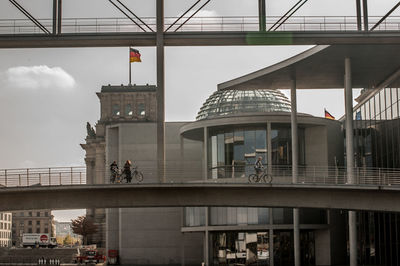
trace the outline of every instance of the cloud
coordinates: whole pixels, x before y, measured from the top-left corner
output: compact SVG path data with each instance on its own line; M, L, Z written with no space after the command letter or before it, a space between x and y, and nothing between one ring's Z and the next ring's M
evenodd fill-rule
M214 10L207 10L203 9L196 13L197 14L193 17L217 17L218 15L218 13ZM190 16L196 11L194 10L190 10L185 16L185 18ZM182 12L177 15L180 16L184 13Z
M76 83L73 77L60 67L53 67L51 68L45 65L41 65L37 66L21 66L9 68L6 72L6 79L10 87L18 88L23 89L30 89L34 90L41 89L59 89L68 90L73 88Z

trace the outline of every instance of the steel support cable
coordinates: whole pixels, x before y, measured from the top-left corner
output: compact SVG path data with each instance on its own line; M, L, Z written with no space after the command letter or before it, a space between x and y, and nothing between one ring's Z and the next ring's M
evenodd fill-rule
M298 5L303 1L305 0L299 0L295 5L291 7L288 11L273 24L268 31L270 31L283 19Z
M297 7L294 11L283 20L274 30L278 29L281 25L287 21L291 16L305 4L308 0L305 0L301 5Z
M107 0L113 5L122 13L129 19L134 23L142 30L144 31L142 32L146 32L146 30L134 20L126 13L117 5L113 2L111 1L113 0Z
M204 4L189 17L176 29L175 30L174 32L176 32L185 24L195 15L205 6L212 0L209 0Z
M133 12L125 5L119 0L115 0L119 3L130 13L135 17L144 25L151 31L154 32L154 30L150 27L143 21Z
M400 6L400 2L398 2L394 7L379 20L370 30L371 31L375 29L377 27L385 20L386 20L386 18Z
M10 4L11 3L20 11L30 20L45 33L47 34L51 34L51 32L45 27L36 19L26 10L19 4L14 0L9 0Z
M166 32L172 27L183 17L194 7L202 0L199 0L197 1L186 11L176 20L164 31Z

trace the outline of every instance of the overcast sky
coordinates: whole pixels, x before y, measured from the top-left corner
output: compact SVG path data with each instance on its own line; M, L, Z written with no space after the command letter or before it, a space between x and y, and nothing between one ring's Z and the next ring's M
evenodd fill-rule
M96 94L104 84L128 84L128 48L56 48L54 49L0 49L0 120L2 124L0 132L0 168L15 168L84 165L84 152L79 145L85 141L87 120L93 125L99 118L99 102ZM310 46L249 46L245 47L166 47L166 121L192 121L203 103L210 94L216 90L217 84L273 64L310 48ZM324 107L338 118L344 113L342 90L308 91L298 91L298 111L322 117ZM123 16L106 0L63 0L63 14L64 18L89 17L119 17ZM206 16L257 16L257 0L212 0L199 15ZM355 15L355 0L309 0L295 15L315 15L348 16ZM132 63L133 83L140 84L156 84L155 47L136 47L142 53L142 63ZM17 0L37 18L51 18L51 0ZM123 0L138 16L155 16L155 1L143 0ZM267 0L267 16L280 16L298 0ZM179 0L166 0L165 9L165 16L177 16L196 1ZM369 15L383 16L398 0L369 0ZM24 18L9 1L1 0L0 5L0 19ZM400 15L397 10L393 15Z

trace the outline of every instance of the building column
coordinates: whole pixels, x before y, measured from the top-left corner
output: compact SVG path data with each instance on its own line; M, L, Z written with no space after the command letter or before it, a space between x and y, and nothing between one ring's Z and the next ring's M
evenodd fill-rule
M345 108L346 130L346 157L347 179L347 184L355 184L354 169L354 159L353 126L353 106L352 85L351 62L350 58L345 58ZM356 211L348 211L349 233L350 260L350 266L357 266L357 238L356 215Z
M157 163L159 182L165 182L165 68L164 55L165 51L164 44L164 0L156 0L156 19L157 23L156 42L157 64L157 91L156 95L157 103Z
M205 233L204 240L204 249L203 247L204 255L204 260L205 266L208 266L209 264L209 232L208 228L209 224L209 207L205 207L205 230L204 235Z
M272 147L271 130L271 122L267 122L267 157L268 175L272 176Z
M265 1L267 0L258 0L259 19L259 31L266 31L266 5Z
M203 139L204 137L203 144L203 178L206 182L208 178L208 128L206 127L204 127L203 132Z
M298 133L297 116L296 81L293 77L291 87L291 129L292 151L292 183L298 183ZM300 241L299 218L299 209L294 207L293 211L294 243L294 254L295 266L300 266Z
M274 244L273 235L274 233L272 228L273 222L273 209L271 208L269 208L269 222L270 226L269 233L269 258L270 262L269 266L274 266Z

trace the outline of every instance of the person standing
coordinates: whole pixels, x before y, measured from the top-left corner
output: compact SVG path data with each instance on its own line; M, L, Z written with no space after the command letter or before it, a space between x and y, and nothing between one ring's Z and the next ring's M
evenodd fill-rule
M129 160L127 160L124 166L124 171L125 177L127 181L127 183L131 183L132 178L131 167L131 161Z
M111 177L110 179L111 183L115 183L116 179L118 175L118 166L116 162L117 161L112 161L114 162L110 165L110 169Z

